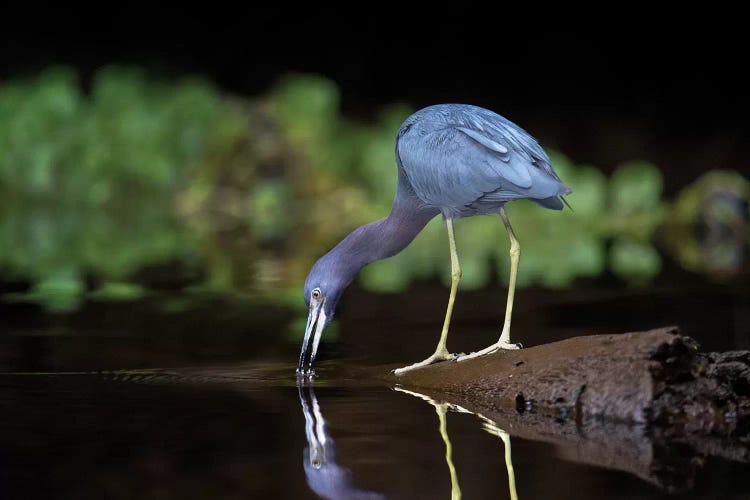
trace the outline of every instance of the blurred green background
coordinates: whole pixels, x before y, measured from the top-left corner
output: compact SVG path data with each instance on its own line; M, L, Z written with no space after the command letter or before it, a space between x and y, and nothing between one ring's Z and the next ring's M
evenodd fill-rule
M395 190L394 137L399 124L415 109L403 103L384 107L370 123L359 122L341 115L336 82L313 75L289 75L260 96L242 97L221 93L210 81L194 78L160 80L135 67L109 67L99 70L85 93L74 70L53 66L33 77L0 83L0 293L3 301L34 301L53 311L73 311L87 300L130 300L164 289L273 296L301 304L300 287L311 264L353 228L388 214ZM682 274L720 282L746 280L750 186L742 174L705 165L705 173L686 184L674 197L662 196L663 170L647 158L623 164L607 175L594 165L583 165L544 144L560 177L574 190L568 199L575 211L549 212L523 200L507 207L523 249L518 286L570 287L589 282L639 287ZM380 292L401 292L415 280L449 280L450 268L446 233L437 217L401 255L366 267L357 280L363 288ZM457 242L464 274L460 287L472 290L508 278L508 239L497 217L477 217L457 222Z

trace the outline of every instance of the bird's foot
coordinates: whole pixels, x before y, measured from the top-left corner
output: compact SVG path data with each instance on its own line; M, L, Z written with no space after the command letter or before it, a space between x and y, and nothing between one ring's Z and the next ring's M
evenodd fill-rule
M394 375L401 375L409 371L410 371L443 361L454 360L458 359L458 356L450 353L446 350L438 351L423 361L401 368L394 370Z
M476 352L467 355L463 355L456 358L456 361L460 362L466 360L475 358L496 352L500 350L518 350L523 348L522 344L518 343L512 343L504 341L500 341L496 343L491 345L486 348Z

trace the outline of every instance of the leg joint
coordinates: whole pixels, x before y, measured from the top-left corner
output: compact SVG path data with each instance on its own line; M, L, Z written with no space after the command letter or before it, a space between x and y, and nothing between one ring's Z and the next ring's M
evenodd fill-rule
M519 256L520 254L520 245L517 240L512 240L511 243L510 250L510 254L515 256Z
M451 275L454 280L459 280L462 276L462 270L459 268L455 269L453 269Z

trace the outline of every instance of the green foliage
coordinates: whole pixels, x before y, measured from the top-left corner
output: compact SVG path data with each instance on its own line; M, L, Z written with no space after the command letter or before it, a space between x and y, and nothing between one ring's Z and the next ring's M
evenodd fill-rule
M388 214L397 184L394 145L396 128L414 110L404 105L387 106L366 123L345 118L340 111L336 84L317 75L291 76L278 83L268 95L252 100L223 96L210 84L199 79L159 82L137 68L109 67L95 76L90 93L82 93L76 74L58 66L30 79L0 85L0 271L3 277L31 282L26 299L39 300L55 310L75 309L87 296L101 300L132 300L149 292L133 278L146 267L170 262L200 271L201 278L188 289L215 292L255 289L262 293L287 289L283 301L299 304L299 287L313 261L355 227ZM712 193L732 193L740 199L748 199L747 181L737 173L710 174L683 193L671 209L662 200L662 175L652 163L633 162L620 166L610 178L593 166L579 165L551 150L552 165L574 192L567 198L576 212L543 210L526 201L510 203L507 209L522 248L518 286L569 287L578 278L595 277L608 269L628 283L645 284L660 271L661 259L651 241L668 216L681 227L700 219L733 227L738 224L736 204ZM444 222L436 217L403 253L365 268L358 279L368 289L387 292L405 290L413 280L437 278L450 282L450 262ZM507 235L498 217L476 217L455 222L463 275L461 288L481 288L491 282L493 270L507 283L509 267ZM691 231L668 230L668 234L692 241L678 245L680 260L694 270L704 256ZM94 291L86 288L91 281L104 284Z
M250 227L253 233L259 240L264 241L285 237L289 230L289 221L286 215L286 207L289 203L289 197L287 185L283 179L268 179L259 181L251 190L249 194L248 213Z
M90 294L90 297L100 300L117 301L128 301L138 299L146 295L146 290L141 286L131 283L108 282L103 284L97 291Z
M616 240L611 249L611 254L612 268L613 272L631 282L645 282L657 275L660 270L661 264L660 257L652 245L625 240Z
M632 162L620 166L614 173L611 180L609 192L611 202L610 211L610 223L615 234L626 236L630 238L642 241L649 239L656 227L662 222L664 215L663 204L661 200L662 188L662 176L657 167L647 162Z
M746 265L743 261L743 252L750 240L746 222L750 217L750 182L737 172L717 170L708 172L681 191L671 208L663 236L664 245L679 263L687 270L707 273L718 279L732 276L740 272ZM696 233L704 233L704 239L695 238Z
M126 68L110 68L98 73L90 97L80 92L75 76L68 70L53 67L34 80L0 88L0 190L16 194L42 196L88 204L98 205L118 196L147 193L162 194L162 190L173 190L179 187L178 182L199 167L202 156L215 138L212 132L220 122L238 122L221 103L215 90L207 83L197 80L188 80L170 85L149 80L138 70Z
M661 174L656 166L647 162L632 162L620 166L612 176L610 192L613 212L632 213L641 210L656 209L660 207L662 184Z
M30 297L62 310L76 307L86 293L82 278L90 273L105 279L123 280L146 265L178 259L191 252L185 244L191 237L171 214L172 198L201 166L205 156L215 144L225 144L228 128L237 136L242 133L241 120L222 104L217 92L208 83L194 79L168 84L148 79L142 72L131 68L108 68L96 75L90 97L81 92L75 74L64 68L51 68L34 79L0 86L0 267L13 277L33 281ZM116 294L134 295L120 287ZM112 287L103 294L113 295Z
M44 277L39 281L35 283L28 297L34 300L45 303L51 310L64 311L74 309L80 305L82 295L84 291L84 285L80 277L72 270L62 270L62 269L53 274L50 274Z

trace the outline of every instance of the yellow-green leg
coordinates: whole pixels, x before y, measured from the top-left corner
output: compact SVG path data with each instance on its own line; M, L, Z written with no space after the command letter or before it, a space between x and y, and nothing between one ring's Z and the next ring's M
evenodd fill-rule
M395 370L395 375L400 375L408 371L426 366L441 361L455 359L455 356L449 353L446 346L448 333L452 314L453 307L461 275L461 271L457 253L452 219L448 218L446 221L449 239L451 260L451 273L452 281L448 305L440 338L435 352L429 357L423 361L401 368Z
M510 331L513 305L517 273L520 256L520 244L516 238L504 208L500 208L500 214L510 239L510 259L511 267L504 325L498 342L486 348L476 352L458 357L456 361L462 361L498 351L499 350L516 350L521 348L521 344L512 344L510 341Z

